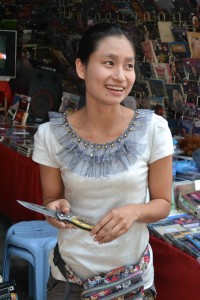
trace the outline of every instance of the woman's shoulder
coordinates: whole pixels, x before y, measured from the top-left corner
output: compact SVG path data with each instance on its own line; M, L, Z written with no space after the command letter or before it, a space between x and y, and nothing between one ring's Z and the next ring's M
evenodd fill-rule
M58 112L49 112L49 121L39 125L37 130L36 135L37 136L40 138L47 139L52 138L50 137L54 136L54 128L59 127L59 128L63 126L64 122L63 114Z
M50 123L49 121L44 123L43 123L38 126L35 136L39 136L42 137L46 136L50 134Z
M153 110L149 109L137 109L135 112L135 118L138 119L146 119L148 121L152 120L154 118L155 114Z
M49 121L44 123L43 123L38 126L38 130L43 131L48 130L46 129L50 128L50 122Z
M146 128L147 135L152 134L156 131L156 132L158 131L162 132L163 130L167 130L169 129L167 120L162 116L159 115L154 112L154 110L144 109L138 109L136 113L136 124L138 128Z
M153 111L152 117L152 121L157 124L166 124L164 125L168 124L168 123L164 116L159 115L154 112Z
M54 112L56 113L49 113L49 121L39 125L38 129L34 136L34 144L38 146L38 150L40 148L44 148L49 151L58 151L61 147L61 142L62 138L66 132L64 130L62 113L58 113Z

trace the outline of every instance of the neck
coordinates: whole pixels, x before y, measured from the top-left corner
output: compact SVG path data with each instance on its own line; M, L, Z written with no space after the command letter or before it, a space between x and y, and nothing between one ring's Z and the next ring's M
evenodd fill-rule
M99 111L96 113L92 111L86 106L82 109L82 123L84 135L86 139L92 142L97 143L105 143L114 140L120 136L124 132L128 126L132 117L133 117L133 112L131 117L127 117L126 108L120 105L120 107L116 109L108 111Z
M120 105L119 107L112 108L108 107L101 109L98 108L97 110L92 109L89 107L85 106L83 109L83 120L85 127L91 131L94 129L104 130L106 129L107 130L111 129L117 125L123 123L120 121L124 120L124 107Z

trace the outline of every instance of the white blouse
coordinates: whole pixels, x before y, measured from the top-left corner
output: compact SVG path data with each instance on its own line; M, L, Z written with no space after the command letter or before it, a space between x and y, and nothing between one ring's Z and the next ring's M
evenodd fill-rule
M60 113L50 113L50 121L39 126L38 130L34 137L34 145L33 160L41 164L60 169L65 189L65 197L70 203L72 213L91 220L95 223L114 207L118 207L132 203L145 203L147 191L148 165L159 159L172 154L173 150L172 136L166 120L149 110L139 110L134 116L127 129L118 139L103 145L93 144L79 137L71 127L64 115ZM59 249L63 259L72 270L83 280L98 274L121 266L138 263L143 252L149 241L149 234L145 223L135 222L127 233L112 242L100 245L94 241L87 231L79 229L59 229L58 238ZM154 276L152 251L150 247L151 259L148 268L143 275L145 290L153 284ZM57 279L64 280L62 275L52 261L53 253L50 254L50 262L52 275Z

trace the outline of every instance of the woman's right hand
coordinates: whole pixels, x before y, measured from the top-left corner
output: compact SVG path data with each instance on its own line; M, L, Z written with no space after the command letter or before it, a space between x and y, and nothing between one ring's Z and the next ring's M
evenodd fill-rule
M69 213L70 209L70 203L65 199L59 199L48 203L46 207L51 209L54 210L58 210L65 214ZM64 222L60 221L53 217L47 216L45 216L47 221L48 222L52 225L58 228L58 229L69 228L76 228L73 224L66 222Z

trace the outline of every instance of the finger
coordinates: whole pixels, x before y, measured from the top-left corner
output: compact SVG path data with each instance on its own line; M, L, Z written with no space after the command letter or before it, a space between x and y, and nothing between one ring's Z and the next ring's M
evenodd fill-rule
M116 232L112 231L110 231L110 233L100 242L103 243L107 243L111 242L116 239L118 238L127 232L123 227L122 229Z
M67 205L66 200L62 202L61 201L60 210L64 213L68 213L70 209L69 205Z
M107 223L105 227L100 231L98 233L95 237L94 240L95 240L99 243L106 243L112 241L117 238L123 234L125 234L129 229L129 227L127 223L125 222L119 222L112 220L111 221Z
M76 229L78 228L74 225L70 223L66 222L63 224L65 224L65 228L70 229Z
M102 239L110 233L110 232L116 225L115 221L111 219L112 220L109 220L104 226L102 223L102 227L100 224L100 228L99 230L96 234L95 237L97 240L101 240Z
M59 229L67 228L68 229L76 229L78 228L74 225L68 222L64 222L57 220L54 218L50 217L46 217L47 222L49 223L55 227L57 227Z
M68 213L70 209L70 207L69 202L65 199L62 199L48 203L47 208L50 208L51 209L60 211L64 213Z
M94 237L93 240L99 243L103 243L106 237L110 235L113 230L114 233L113 228L116 227L116 222L116 221L112 219L106 224L104 225L106 226L101 227L101 228ZM119 224L117 227L118 228L119 228ZM117 232L117 228L115 231ZM108 237L107 239L109 239Z
M91 236L95 236L96 235L103 229L105 229L104 227L107 225L110 220L111 220L109 216L106 216L96 224L95 225L92 229L90 233Z
M112 242L114 240L118 238L122 235L126 233L126 230L123 228L120 229L120 231L117 225L116 227L115 227L111 230L110 231L107 235L100 240L98 240L98 243L101 244Z
M53 226L58 228L59 229L64 228L65 227L65 223L57 220L56 219L52 217L46 216L46 221L52 225Z

